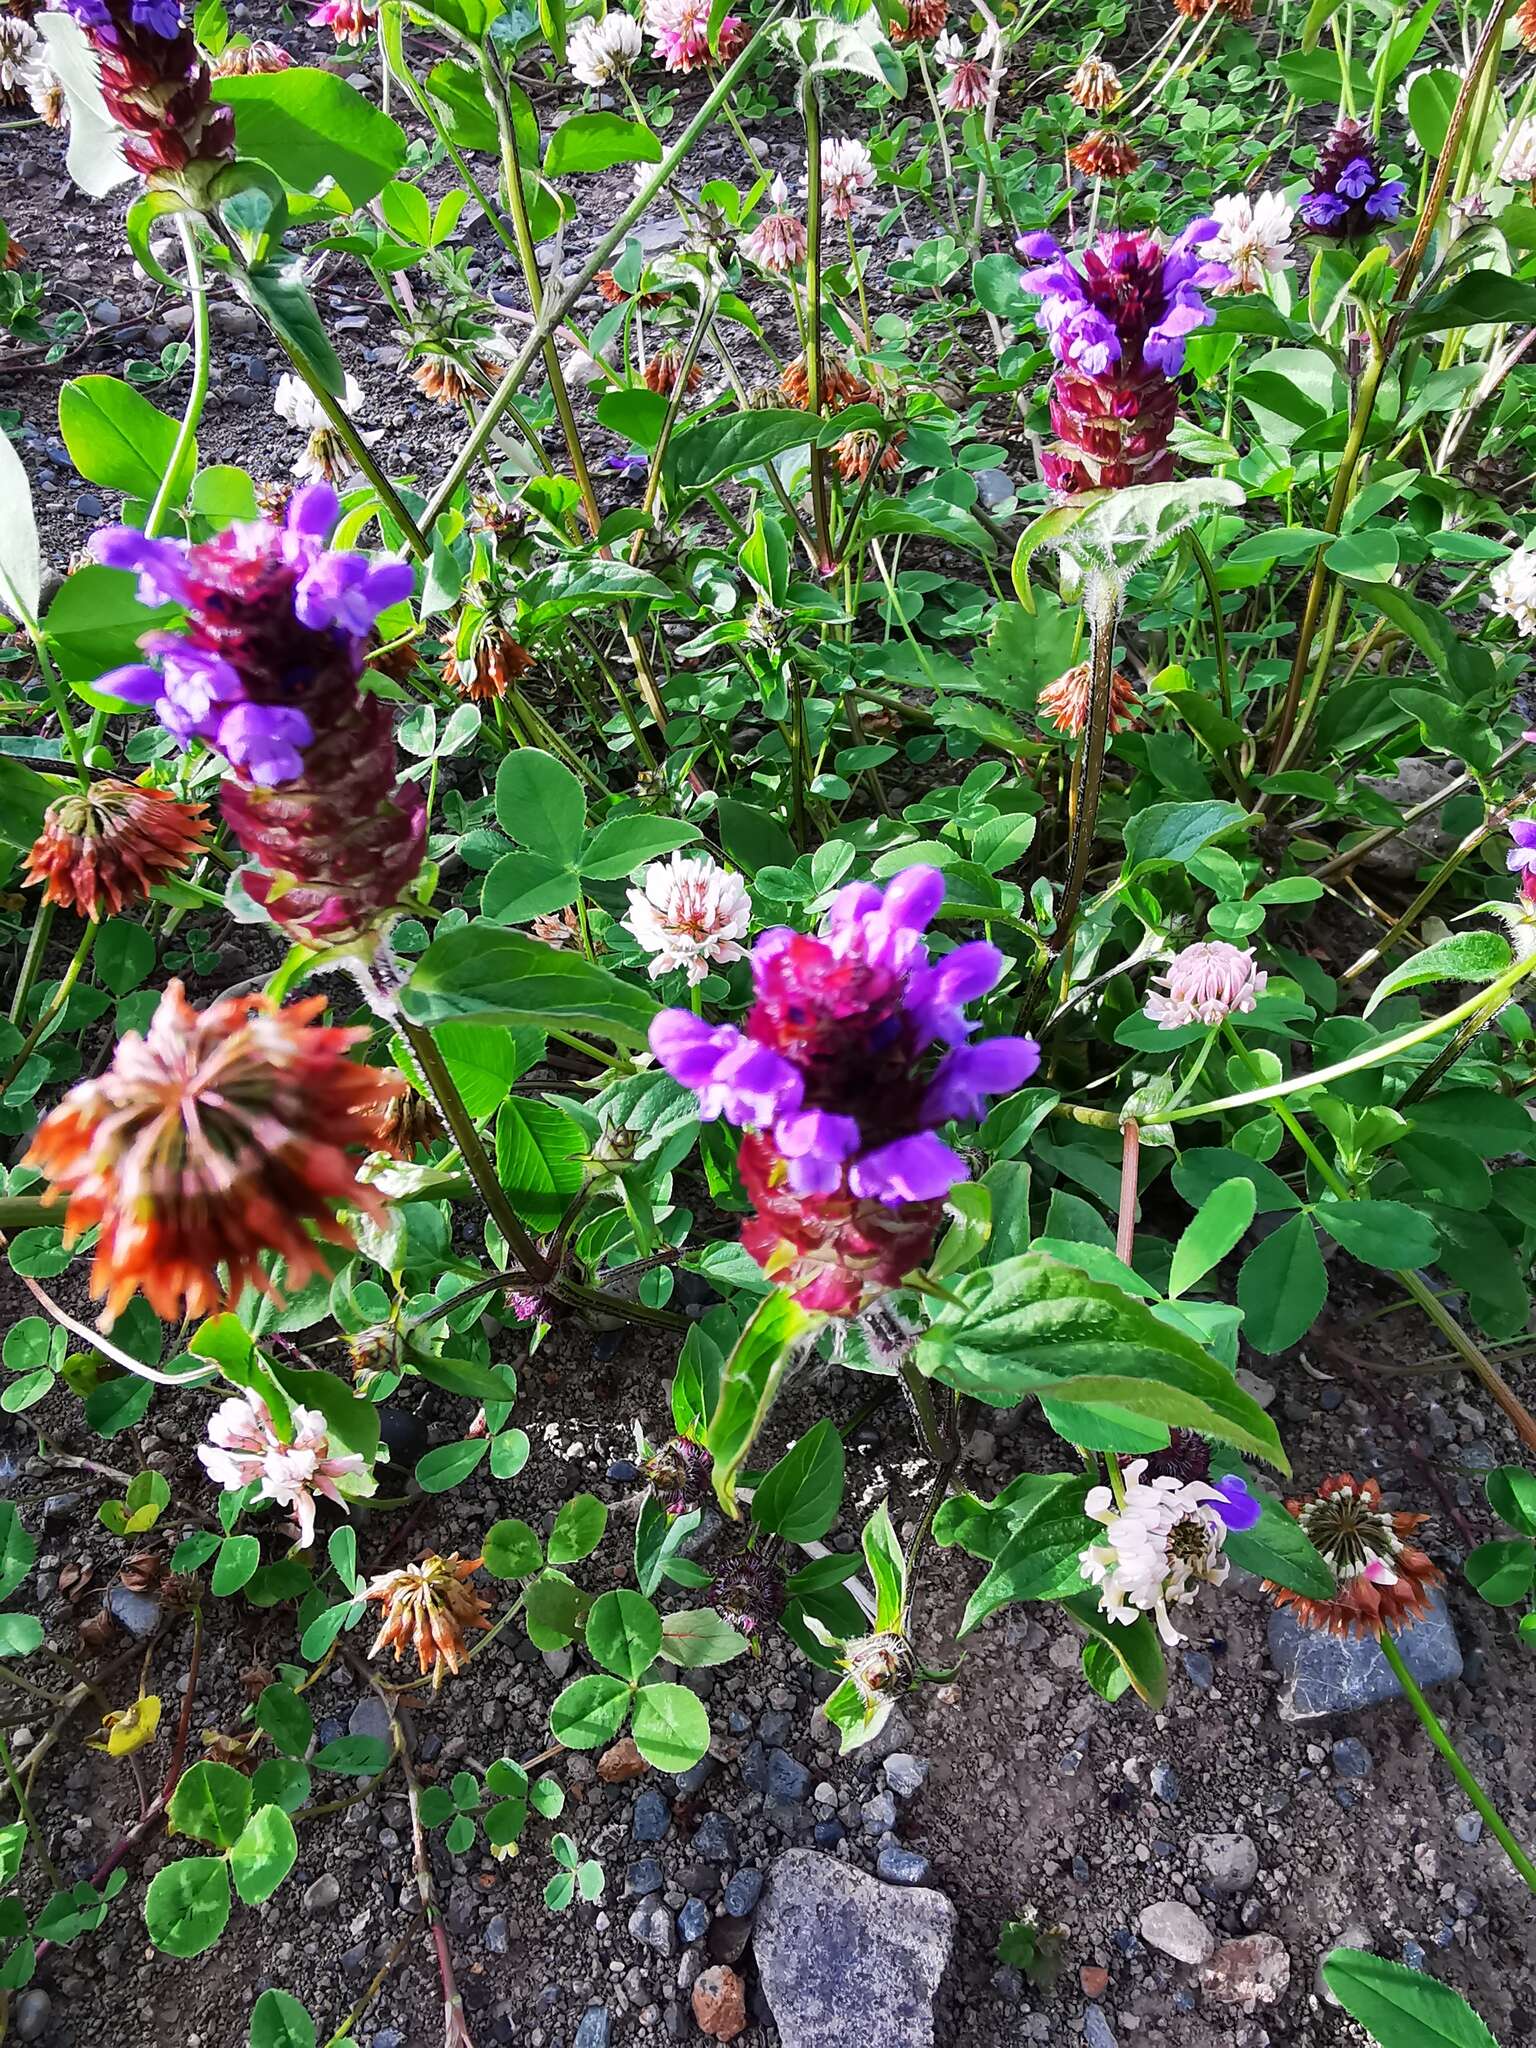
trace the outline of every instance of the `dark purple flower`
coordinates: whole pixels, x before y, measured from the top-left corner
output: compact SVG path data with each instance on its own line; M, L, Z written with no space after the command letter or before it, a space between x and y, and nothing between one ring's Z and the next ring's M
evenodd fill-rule
M1536 873L1536 819L1512 819L1508 828L1513 844L1506 857L1508 871L1524 874Z
M967 943L934 961L924 935L944 897L944 878L938 869L913 865L883 889L857 882L838 892L816 937L780 927L761 934L752 954L755 1000L744 1027L712 1026L688 1011L666 1010L653 1023L649 1043L664 1069L698 1095L702 1119L720 1118L755 1133L742 1148L742 1171L758 1212L743 1241L772 1271L794 1267L799 1299L844 1314L896 1281L922 1257L938 1219L938 1205L969 1169L938 1133L942 1124L982 1114L987 1099L1021 1086L1038 1066L1039 1049L1031 1039L1003 1037L970 1044L976 1026L963 1009L993 988L1005 967L1002 953L986 942Z
M1350 119L1336 125L1321 149L1308 192L1297 208L1302 222L1311 232L1342 241L1355 240L1398 218L1406 188L1402 181L1382 178L1375 142L1366 128Z

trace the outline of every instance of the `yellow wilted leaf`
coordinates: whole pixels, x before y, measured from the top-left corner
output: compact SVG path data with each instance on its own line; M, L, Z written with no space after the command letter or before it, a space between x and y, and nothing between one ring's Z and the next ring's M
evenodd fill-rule
M103 1717L102 1726L107 1732L106 1742L94 1742L88 1745L116 1758L129 1755L150 1743L157 1733L162 1713L162 1702L158 1695L142 1696L125 1709L110 1712Z

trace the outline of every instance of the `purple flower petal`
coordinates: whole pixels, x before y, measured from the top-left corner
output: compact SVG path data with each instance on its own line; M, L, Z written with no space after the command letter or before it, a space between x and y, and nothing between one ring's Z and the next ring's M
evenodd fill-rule
M1398 218L1406 188L1404 181L1390 180L1382 183L1366 201L1365 210L1370 217L1388 222L1394 221Z
M152 706L163 693L163 679L159 670L144 664L126 664L99 677L94 686L100 693L140 706Z
M1255 1527L1262 1515L1262 1504L1251 1492L1241 1475L1231 1474L1217 1482L1216 1492L1222 1497L1211 1503L1216 1513L1230 1531L1241 1533Z
M140 602L151 606L167 601L184 602L187 595L185 543L150 539L133 527L119 526L100 530L92 540L92 552L103 565L136 573L139 579L137 594Z
M1335 189L1351 200L1360 200L1370 191L1377 175L1370 161L1360 156L1350 160L1336 176Z
M334 489L328 483L316 482L296 491L289 503L284 523L289 532L325 542L334 530L340 515L340 501Z
M874 1199L888 1206L940 1199L957 1183L970 1177L964 1161L932 1131L926 1131L891 1142L857 1159L849 1170L849 1186L860 1199Z
M801 1075L781 1056L749 1039L733 1026L711 1027L690 1012L672 1008L654 1019L649 1034L651 1049L667 1073L699 1096L699 1116L707 1122L723 1117L736 1127L767 1127L799 1107L804 1087Z
M313 740L313 730L304 714L290 707L239 703L221 717L212 741L230 763L258 786L273 787L298 779L304 768L302 749Z
M1062 247L1055 237L1044 230L1018 235L1014 245L1019 255L1034 264L1048 264L1061 260L1064 255Z
M902 869L888 885L878 914L887 927L923 932L937 913L945 895L945 881L942 871L929 865L919 864Z
M857 1150L861 1137L856 1119L811 1108L779 1118L773 1130L774 1144L788 1162L788 1180L798 1193L828 1194L838 1186L844 1161Z
M1040 1061L1040 1046L1029 1037L999 1037L954 1049L940 1062L923 1102L923 1115L936 1121L978 1118L984 1113L988 1098L1018 1089L1036 1072Z

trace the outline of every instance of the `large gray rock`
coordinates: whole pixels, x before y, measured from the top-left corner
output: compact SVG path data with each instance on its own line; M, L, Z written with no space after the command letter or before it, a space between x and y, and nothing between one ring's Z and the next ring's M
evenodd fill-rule
M785 2048L932 2048L935 2038L932 2002L948 1962L957 1925L956 1909L943 1894L932 1888L887 1886L815 1850L793 1849L780 1856L771 1868L756 1922L754 1947L761 1983Z
M1284 1682L1277 1703L1281 1720L1305 1723L1402 1697L1400 1684L1376 1642L1369 1638L1339 1638L1321 1630L1301 1628L1288 1608L1276 1608L1267 1626L1270 1660ZM1430 1597L1428 1614L1396 1633L1395 1641L1409 1670L1422 1689L1460 1677L1463 1668L1462 1657L1443 1595L1438 1589Z

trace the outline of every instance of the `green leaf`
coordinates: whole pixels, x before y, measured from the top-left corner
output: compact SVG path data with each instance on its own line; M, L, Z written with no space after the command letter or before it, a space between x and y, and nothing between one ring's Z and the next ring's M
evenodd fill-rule
M544 163L544 173L548 178L571 173L599 172L624 163L660 163L663 154L660 142L648 127L611 113L595 112L573 115L562 122L551 137Z
M603 1746L615 1738L627 1715L631 1694L629 1683L600 1671L576 1680L557 1697L550 1711L550 1729L555 1738L570 1749L585 1750Z
M1485 1601L1495 1607L1511 1606L1523 1601L1536 1583L1536 1548L1527 1537L1493 1540L1477 1547L1466 1558L1465 1571L1469 1582Z
M698 828L671 819L635 816L611 819L596 830L585 847L581 860L581 874L586 881L609 881L627 878L638 866L698 840Z
M595 1601L587 1619L585 1637L588 1654L605 1669L633 1684L654 1663L662 1644L662 1620L656 1608L642 1595L623 1588L605 1593Z
M41 1621L35 1617L21 1613L0 1613L0 1655L24 1658L34 1653L45 1639Z
M216 1597L226 1597L241 1589L250 1579L260 1563L260 1541L255 1535L235 1535L225 1539L219 1549L211 1580L212 1591Z
M1536 283L1509 277L1488 268L1469 271L1448 288L1419 299L1409 308L1402 330L1405 340L1458 328L1500 324L1529 325L1536 317Z
M706 1708L693 1692L678 1684L660 1683L641 1687L635 1695L631 1733L640 1752L655 1769L673 1774L688 1770L704 1756L709 1746L709 1722Z
M115 377L94 374L70 380L59 393L59 430L76 468L88 481L111 490L152 500L161 486L179 434L181 424L156 408L133 386ZM191 486L197 460L195 443L187 449L172 485L171 504L180 505Z
M825 1419L814 1426L767 1474L754 1493L750 1511L755 1525L800 1545L821 1539L836 1520L844 1484L845 1455L842 1437L833 1423Z
M251 1804L250 1782L239 1772L225 1764L204 1760L193 1764L180 1779L167 1808L173 1830L225 1850L237 1840L249 1816Z
M545 1102L512 1096L503 1103L496 1124L496 1173L520 1220L538 1235L553 1231L560 1222L572 1197L581 1189L586 1171L579 1155L589 1147L583 1127L563 1111Z
M214 97L234 109L241 153L270 167L293 192L317 193L329 183L352 210L375 198L405 164L407 145L402 128L338 75L316 68L297 66L279 72L215 79Z
M906 1576L905 1557L890 1518L888 1502L882 1501L865 1525L861 1537L861 1546L876 1596L875 1628L877 1632L894 1632L902 1627L906 1605Z
M423 1455L415 1467L416 1482L429 1494L448 1492L460 1485L479 1467L490 1447L490 1438L481 1437L465 1439L437 1447Z
M518 748L504 757L496 776L495 811L498 824L516 843L567 866L574 866L585 828L586 799L580 781L569 768L549 754L532 748Z
M493 1370L472 1360L449 1357L412 1357L412 1369L428 1383L466 1399L486 1405L506 1401L506 1385Z
M1211 800L1206 802L1156 804L1128 818L1124 831L1124 873L1127 879L1157 866L1183 866L1193 854L1230 829L1247 821L1249 814L1238 804Z
M459 1020L480 1025L554 1027L577 1033L586 1032L617 1045L642 1045L658 1006L651 996L598 966L523 935L478 921L441 935L422 956L400 1000L414 1022L429 1026Z
M1108 1621L1100 1609L1098 1590L1067 1596L1060 1603L1085 1631L1113 1653L1139 1697L1155 1713L1164 1705L1167 1693L1167 1671L1157 1631L1147 1615L1139 1615L1129 1624Z
M390 1755L389 1745L377 1736L349 1735L337 1738L323 1746L312 1759L314 1769L335 1774L361 1778L376 1776L388 1763Z
M663 1659L685 1669L712 1667L732 1660L750 1649L749 1639L710 1607L672 1612L663 1619Z
M1336 1591L1335 1576L1296 1521L1280 1503L1254 1489L1261 1510L1258 1524L1246 1531L1228 1530L1225 1552L1240 1568L1314 1599L1329 1599Z
M325 390L340 400L345 394L345 374L303 281L300 266L291 259L252 262L238 277L240 291L260 317L270 324L281 340L307 364ZM231 84L256 81L230 80Z
M543 1547L537 1534L526 1522L512 1518L497 1521L485 1533L481 1545L484 1569L498 1580L511 1580L529 1576L543 1567Z
M596 1550L605 1532L608 1512L604 1502L586 1492L575 1495L564 1502L558 1512L548 1541L547 1555L550 1566L560 1566L582 1560Z
M1415 1208L1397 1201L1363 1198L1346 1202L1323 1200L1314 1211L1315 1219L1342 1247L1366 1264L1392 1271L1428 1264L1438 1252L1439 1238L1431 1221Z
M1536 1475L1522 1467L1507 1466L1490 1473L1485 1482L1485 1490L1490 1508L1503 1522L1536 1539Z
M0 1501L0 1600L7 1598L25 1579L35 1563L38 1550L37 1541L25 1528L13 1503Z
M224 1857L193 1856L162 1867L152 1879L145 1896L144 1913L147 1930L156 1947L173 1956L187 1960L204 1952L218 1940L229 1920L231 1909L229 1869Z
M1029 1496L1026 1512L1016 1520L983 1581L970 1598L958 1633L964 1637L1001 1606L1017 1601L1063 1597L1082 1590L1084 1584L1079 1563L1084 1548L1101 1530L1085 1516L1083 1505L1090 1484L1085 1477L1070 1474L1054 1477L1047 1488Z
M735 1491L737 1475L775 1395L795 1343L816 1323L814 1317L777 1289L758 1302L724 1368L718 1398L705 1443L714 1460L713 1485L725 1514L736 1517Z
M1304 1335L1321 1311L1327 1294L1327 1276L1310 1215L1300 1214L1287 1220L1248 1255L1238 1276L1237 1299L1244 1316L1244 1333L1254 1348L1269 1356L1287 1349Z
M1251 1180L1236 1177L1214 1190L1186 1228L1174 1250L1168 1288L1170 1298L1185 1293L1234 1249L1252 1222L1257 1206L1257 1192Z
M1217 477L1125 487L1090 501L1071 530L1067 545L1073 556L1090 561L1120 582L1169 546L1187 528L1214 513L1242 505L1246 495L1237 483Z
M269 1987L257 2000L251 2015L249 2048L316 2048L317 2036L315 2026L304 2007L287 1992Z
M257 1724L283 1753L291 1757L302 1758L308 1750L314 1731L313 1719L307 1703L290 1685L274 1683L264 1688L255 1705L254 1716Z
M271 1758L259 1765L251 1780L253 1804L262 1805L270 1803L279 1805L292 1815L309 1802L312 1784L311 1774L306 1764L287 1758Z
M1458 1994L1422 1972L1363 1951L1337 1948L1325 1958L1322 1967L1325 1982L1346 2012L1372 2035L1382 2048L1499 2048L1494 2036Z
M1524 1103L1483 1088L1460 1087L1438 1090L1423 1101L1412 1104L1407 1112L1415 1129L1437 1141L1450 1140L1470 1148L1484 1158L1528 1154L1536 1150L1536 1125Z
M1196 1147L1184 1152L1173 1169L1172 1182L1184 1199L1197 1209L1218 1188L1237 1176L1248 1179L1255 1189L1258 1214L1300 1207L1299 1198L1271 1168L1230 1148Z
M575 901L582 885L582 877L570 863L539 852L513 851L498 859L487 873L481 894L481 907L485 916L499 923L514 925L562 910Z
M270 1803L254 1812L230 1852L230 1864L236 1890L244 1905L257 1906L271 1896L291 1872L298 1855L298 1841L292 1822L280 1806Z
M1046 1394L1056 1402L1110 1403L1167 1424L1190 1427L1288 1470L1274 1424L1226 1371L1185 1334L1166 1325L1124 1291L1047 1257L1029 1253L955 1282L955 1302L946 1304L918 1346L919 1367L960 1391L1002 1408L1030 1394Z
M684 424L674 433L666 466L679 490L701 489L726 477L741 479L745 473L790 449L808 445L813 425L808 412L796 409L735 412L698 419Z

